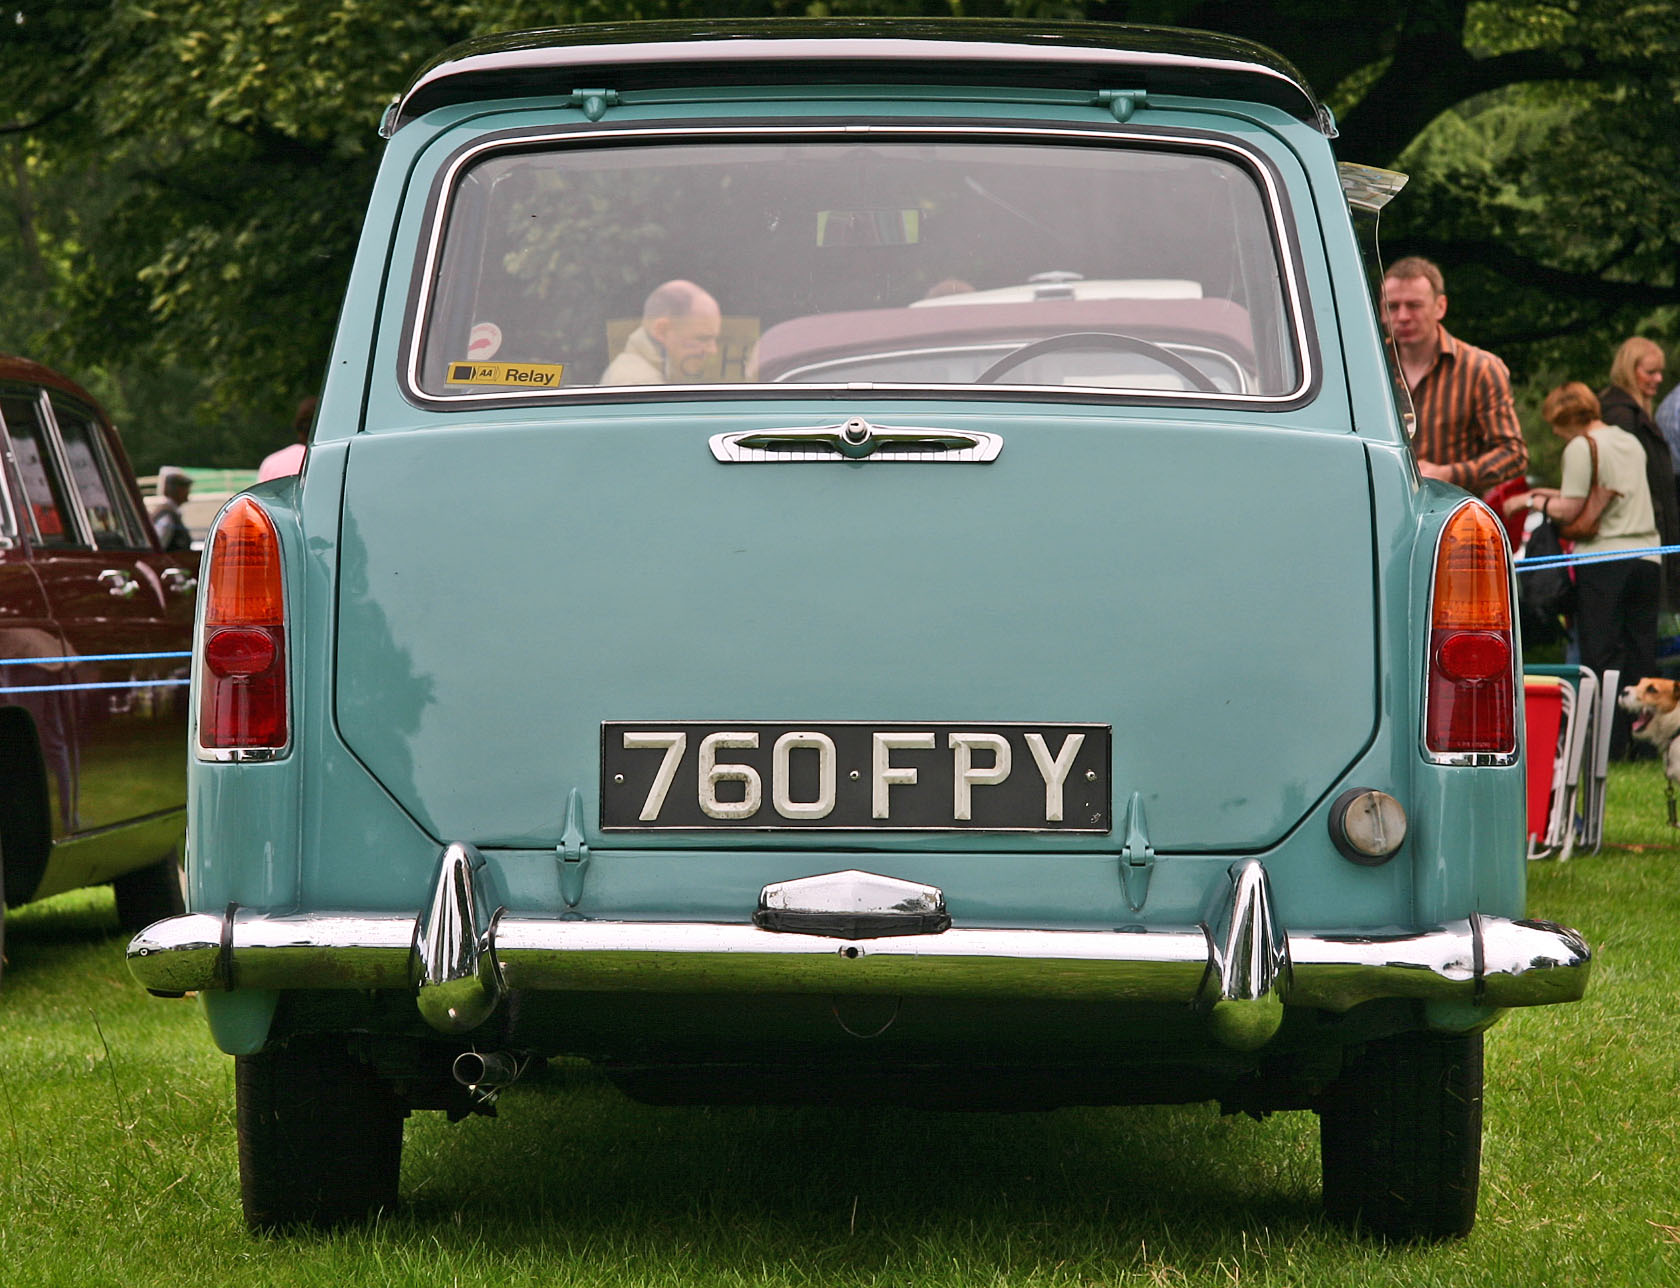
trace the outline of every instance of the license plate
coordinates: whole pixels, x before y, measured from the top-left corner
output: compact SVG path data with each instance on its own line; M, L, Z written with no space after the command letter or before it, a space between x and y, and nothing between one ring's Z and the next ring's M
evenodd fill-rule
M603 722L601 826L607 830L916 830L1105 833L1111 830L1110 725L818 722Z

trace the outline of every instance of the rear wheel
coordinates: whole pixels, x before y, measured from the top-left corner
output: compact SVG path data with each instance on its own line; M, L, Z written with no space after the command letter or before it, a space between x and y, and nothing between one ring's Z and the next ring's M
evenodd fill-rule
M127 933L135 933L160 920L184 912L184 900L181 885L181 869L173 849L153 864L118 877L112 882L120 928Z
M1483 1044L1481 1034L1457 1035L1409 1033L1370 1043L1319 1102L1324 1207L1331 1220L1394 1240L1439 1240L1467 1235L1475 1220L1480 1162L1483 1095Z
M237 1120L242 1201L246 1223L254 1232L302 1226L327 1227L361 1219L396 1204L405 1106L372 1069L351 1055L342 1036L301 1037L257 1055L236 1057Z

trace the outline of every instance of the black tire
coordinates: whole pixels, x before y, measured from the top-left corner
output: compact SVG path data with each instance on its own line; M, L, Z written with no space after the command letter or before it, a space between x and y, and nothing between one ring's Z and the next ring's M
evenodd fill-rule
M181 914L185 910L181 881L181 869L175 853L172 849L155 863L118 877L113 881L119 925L124 932L134 934L159 920Z
M237 1124L242 1203L247 1226L255 1233L298 1227L326 1228L361 1220L396 1205L405 1107L372 1068L351 1056L342 1036L299 1038L256 1055L236 1058Z
M6 913L4 855L0 849L0 980L3 980L5 965L5 917Z
M1467 1235L1475 1222L1479 1181L1483 1101L1483 1036L1409 1033L1369 1043L1319 1103L1324 1208L1330 1220L1395 1241L1443 1240Z

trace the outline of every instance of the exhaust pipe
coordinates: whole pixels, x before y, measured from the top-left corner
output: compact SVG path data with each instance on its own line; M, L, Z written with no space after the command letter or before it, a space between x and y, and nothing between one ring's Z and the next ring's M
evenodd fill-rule
M452 1063L452 1076L478 1102L486 1105L493 1103L502 1090L522 1076L530 1062L529 1058L519 1059L507 1052L484 1052L468 1051L458 1055Z

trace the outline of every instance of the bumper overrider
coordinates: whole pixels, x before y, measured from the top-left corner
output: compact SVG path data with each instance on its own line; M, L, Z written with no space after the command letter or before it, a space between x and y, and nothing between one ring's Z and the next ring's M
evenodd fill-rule
M423 1018L441 1033L463 1033L477 1027L514 990L994 997L1172 1003L1202 1008L1216 1037L1234 1049L1257 1049L1279 1029L1285 1006L1341 1012L1379 998L1455 1002L1498 1008L1568 1002L1584 995L1591 951L1577 931L1553 923L1475 915L1431 929L1393 934L1287 933L1277 922L1267 873L1257 858L1235 862L1202 923L1178 928L1104 931L952 927L939 889L860 872L839 872L766 887L753 923L650 922L519 916L488 906L482 885L483 856L459 842L445 848L429 906L416 916L322 912L272 916L231 905L224 914L191 913L157 922L135 937L128 948L129 969L146 989L165 996L210 989L413 989Z

